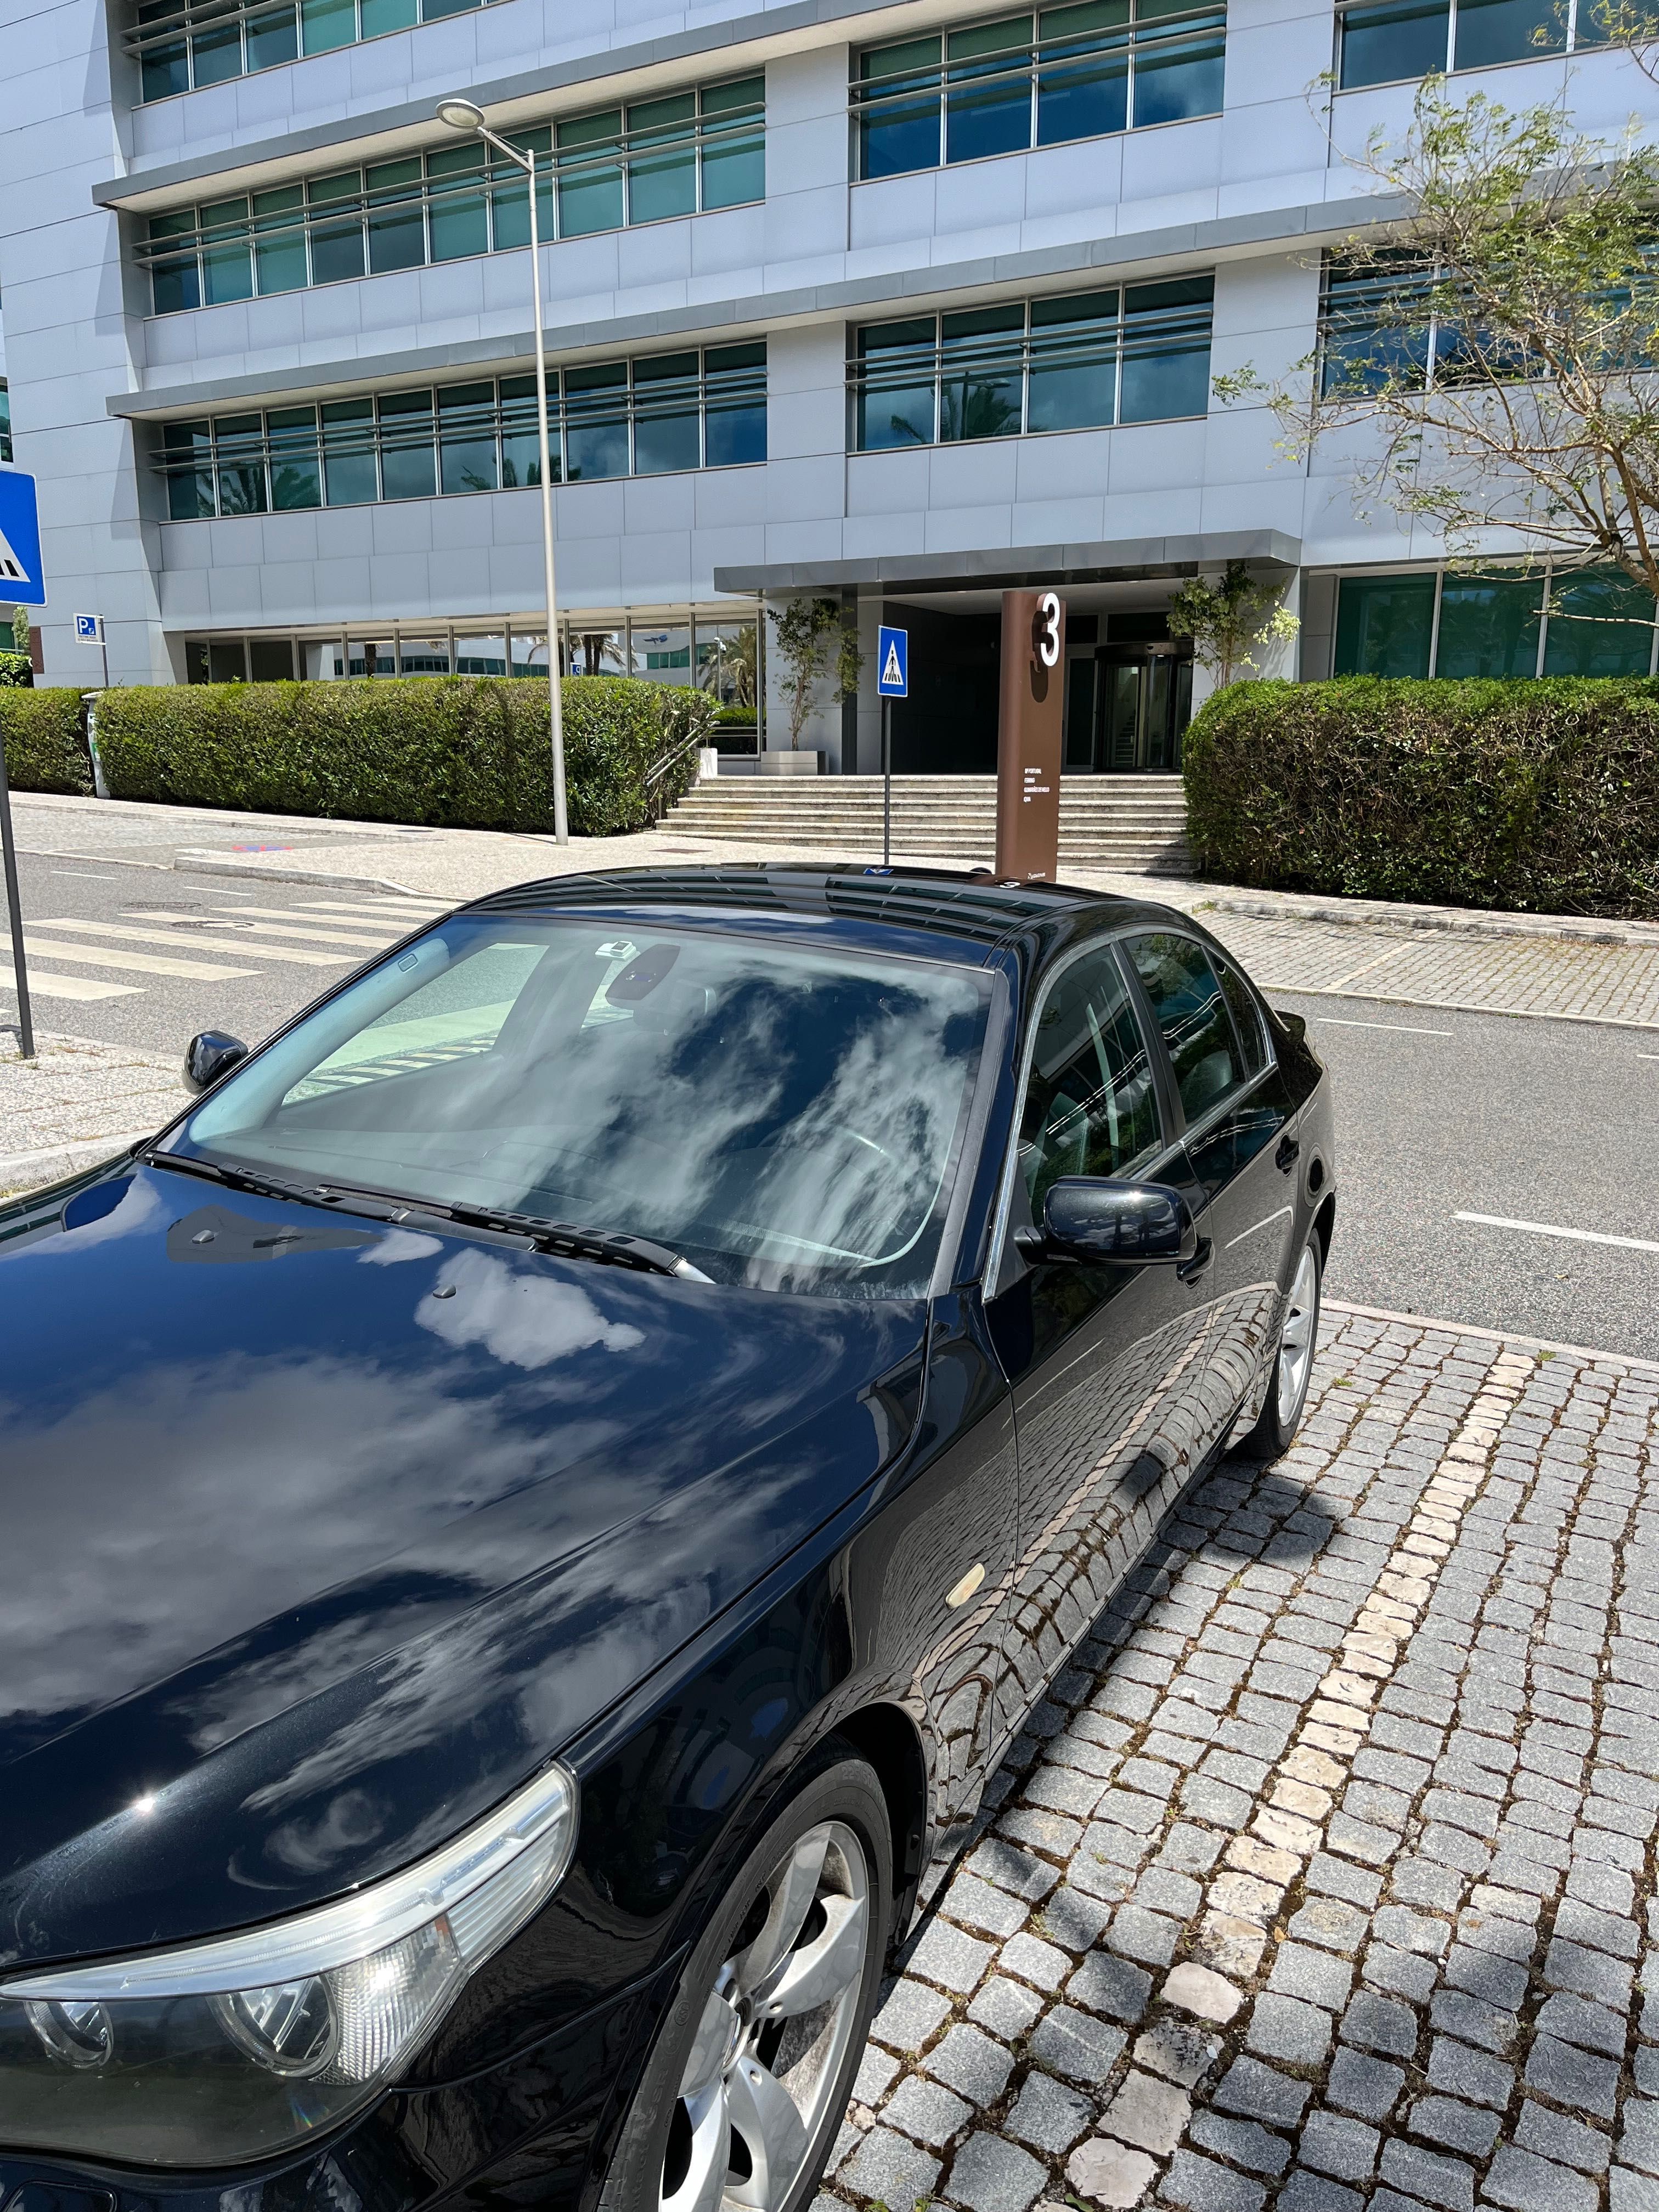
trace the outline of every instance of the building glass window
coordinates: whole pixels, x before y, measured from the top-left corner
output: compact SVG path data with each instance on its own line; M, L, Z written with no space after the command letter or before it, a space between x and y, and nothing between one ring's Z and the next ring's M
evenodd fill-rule
M860 452L1204 415L1207 409L1213 279L1206 276L867 326L856 331L849 368L849 434L852 449Z
M138 64L141 100L153 102L334 49L486 4L488 0L138 0L123 43Z
M1226 12L1224 4L1195 5L1193 0L1081 0L1081 3L980 22L951 32L869 49L860 55L851 97L860 178L869 179L1221 112Z
M167 483L169 518L183 520L459 495L539 484L534 378L532 374L163 425L155 459ZM763 342L570 368L549 373L550 453L555 483L566 457L571 482L764 462L766 456L766 349Z
M1553 0L1363 0L1363 3L1340 7L1340 85L1344 89L1413 79L1432 72L1473 70L1606 44L1606 28L1596 22L1590 0L1569 11Z
M13 451L9 390L6 380L0 377L0 461L9 463L13 460Z
M1652 596L1613 568L1554 571L1491 568L1470 574L1417 573L1340 579L1334 671L1336 676L1503 679L1552 676L1645 677L1655 664L1656 611Z
M152 216L138 257L149 269L156 315L526 246L529 240L528 180L514 164L469 143L314 177L304 182ZM764 79L757 76L562 123L552 128L510 134L514 143L538 158L538 226L544 242L722 209L764 198Z

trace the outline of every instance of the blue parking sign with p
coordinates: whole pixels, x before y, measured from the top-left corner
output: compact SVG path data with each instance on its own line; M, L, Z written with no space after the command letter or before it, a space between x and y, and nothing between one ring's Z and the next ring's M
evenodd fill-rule
M0 603L44 606L46 599L41 553L35 478L32 475L9 468L0 468Z
M878 631L878 693L881 697L904 697L908 696L908 630L882 626Z

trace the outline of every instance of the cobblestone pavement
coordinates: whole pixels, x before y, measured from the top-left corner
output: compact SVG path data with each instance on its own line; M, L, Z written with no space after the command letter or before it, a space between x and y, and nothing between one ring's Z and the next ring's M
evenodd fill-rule
M991 1786L975 1840L946 1875L880 2012L817 2211L939 2200L977 2212L1167 2204L1197 2212L1470 2212L1478 2203L1525 2212L1659 2212L1659 1921L1652 1856L1659 1771L1659 1371L1597 1355L1539 1354L1428 1324L1328 1316L1306 1425L1291 1454L1269 1470L1232 1458L1166 1524L1158 1549L1099 1622Z
M1394 1000L1414 1005L1659 1027L1659 946L1591 944L1539 938L1485 939L1436 933L1399 933L1297 920L1270 921L1200 909L1200 918L1238 955L1261 988Z

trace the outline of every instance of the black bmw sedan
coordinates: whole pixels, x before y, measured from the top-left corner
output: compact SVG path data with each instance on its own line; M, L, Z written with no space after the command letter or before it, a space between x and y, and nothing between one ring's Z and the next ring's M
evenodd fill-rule
M0 1210L4 1601L0 1605L0 2205L35 2212L392 2212L443 2203L606 2212L800 2212L836 2136L890 1949L910 1926L922 1869L966 1826L1004 1747L1180 1494L1231 1442L1273 1456L1302 1418L1335 1200L1328 1085L1303 1037L1193 921L1159 907L936 873L769 866L571 877L481 900L368 964L251 1054L222 1037L191 1048L198 1102L160 1137L101 1170Z

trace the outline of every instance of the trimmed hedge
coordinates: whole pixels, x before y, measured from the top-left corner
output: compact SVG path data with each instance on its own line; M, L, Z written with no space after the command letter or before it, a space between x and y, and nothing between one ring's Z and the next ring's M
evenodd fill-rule
M1320 683L1239 682L1208 701L1185 735L1183 761L1191 842L1199 875L1249 886L1503 909L1659 918L1659 680L1398 681L1358 678Z
M90 761L82 733L81 691L73 688L32 689L0 686L0 735L3 739L6 769L10 786L18 790L89 796L94 787Z
M552 823L548 684L536 679L421 678L164 687L111 690L99 701L98 748L112 795L135 799L498 830L546 830ZM562 685L568 814L572 831L594 836L638 828L655 818L696 780L696 743L713 725L713 703L700 691L631 679L570 678Z

